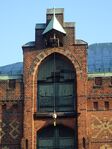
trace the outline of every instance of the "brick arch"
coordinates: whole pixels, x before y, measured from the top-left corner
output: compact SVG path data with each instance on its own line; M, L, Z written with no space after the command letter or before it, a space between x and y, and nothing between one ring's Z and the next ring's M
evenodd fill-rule
M35 105L36 101L35 95L36 89L36 84L35 86L36 82L35 81L37 80L38 68L40 64L41 66L42 61L46 60L44 59L46 58L52 54L55 53L61 54L61 55L66 57L70 62L71 60L71 63L76 71L76 75L79 74L80 78L82 74L82 70L80 65L74 55L69 51L65 51L65 50L61 48L57 49L59 48L54 48L52 49L47 49L39 53L34 60L31 65L31 66L29 70L28 77L30 77L33 84L32 85L32 100L33 112L34 112L36 108L36 103ZM34 134L35 133L34 130L33 130L32 134ZM32 135L32 139L34 140L34 136ZM34 125L34 121L32 124Z
M37 148L41 148L39 144L40 139L40 137L42 142L43 138L45 140L46 138L46 142L43 143L45 143L44 146L45 149L46 145L51 148L59 146L59 142L58 144L57 141L55 142L54 138L59 141L60 138L59 139L60 134L59 132L63 133L64 135L60 137L65 139L66 139L67 142L66 143L68 142L70 143L68 143L69 147L66 145L68 144L62 144L64 145L63 148L65 147L66 148L67 146L69 149L72 145L72 148L75 148L76 142L75 144L75 140L74 129L72 129L68 127L66 127L62 125L57 125L55 128L53 125L50 125L46 126L37 131L36 138L37 144ZM46 136L46 134L49 134L48 132L50 132L50 136L51 137L43 137ZM49 141L49 140L53 143L51 144L48 145ZM73 140L70 142L68 140L68 139ZM58 135L54 132L57 132L58 130ZM68 133L65 133L66 132Z
M82 71L80 63L78 61L72 53L68 50L65 51L64 49L60 48L55 48L51 49L45 50L39 53L36 57L32 63L30 68L29 71L29 75L35 75L37 71L37 69L38 67L45 58L54 53L58 53L64 56L70 60L76 70L76 74L81 74Z
M42 131L42 130L52 127L54 127L54 125L50 123L48 123L48 124L44 126L37 130L37 133L41 133ZM60 126L66 129L66 128L71 130L74 131L74 129L69 126L68 126L61 124L57 124L56 127L59 127Z

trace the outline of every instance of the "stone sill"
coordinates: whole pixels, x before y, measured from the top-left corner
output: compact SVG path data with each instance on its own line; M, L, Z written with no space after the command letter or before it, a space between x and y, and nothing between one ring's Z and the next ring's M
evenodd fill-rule
M44 112L46 113L40 112L35 112L34 115L34 120L39 119L44 119L42 118L47 119L49 118L49 119L53 118L53 112ZM79 114L75 112L56 112L57 116L57 118L76 118Z

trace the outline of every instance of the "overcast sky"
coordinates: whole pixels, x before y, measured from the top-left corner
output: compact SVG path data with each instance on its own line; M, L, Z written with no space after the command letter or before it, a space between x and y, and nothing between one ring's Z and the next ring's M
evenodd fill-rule
M45 23L45 17L46 9L56 7L65 9L65 21L77 22L76 23L76 38L85 40L89 44L96 43L108 42L112 42L112 0L53 0L40 0L1 0L0 7L0 66L18 62L23 61L22 49L22 45L26 43L35 39L35 24L38 23Z

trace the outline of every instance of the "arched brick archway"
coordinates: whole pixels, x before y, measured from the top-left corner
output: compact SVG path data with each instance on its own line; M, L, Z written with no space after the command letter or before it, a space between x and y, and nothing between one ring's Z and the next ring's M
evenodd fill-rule
M42 62L48 57L54 53L56 53L62 56L63 58L64 56L66 60L67 58L69 62L70 62L74 69L76 73L76 77L78 73L79 78L80 77L82 72L82 69L80 65L74 55L71 55L73 54L69 51L64 51L64 49L60 49L55 48L51 49L48 49L44 51L40 52L40 54L38 54L32 63L32 64L29 71L28 76L32 82L33 83L32 86L32 106L33 106L32 110L35 110L32 112L36 112L36 108L37 110L36 105L37 97L35 96L37 89L36 83L37 79L38 71L39 66L41 66ZM36 140L35 139L33 135L32 136L32 141ZM34 128L34 122L33 120L32 125ZM34 134L35 133L33 128L32 134Z
M38 67L43 60L47 57L53 53L58 53L63 55L69 59L74 66L75 69L76 67L76 72L77 74L81 74L82 72L81 66L77 59L73 54L74 53L70 53L72 52L68 50L65 51L64 49L60 48L55 48L51 49L48 49L44 50L38 54L32 63L30 68L29 71L29 75L35 75L38 68Z
M39 112L53 112L54 110L58 112L60 112L76 111L76 97L77 89L76 72L73 65L69 59L68 59L64 56L58 53L53 53L43 60L41 64L40 64L38 68L37 85L37 90L38 95L37 97L38 101L37 108Z

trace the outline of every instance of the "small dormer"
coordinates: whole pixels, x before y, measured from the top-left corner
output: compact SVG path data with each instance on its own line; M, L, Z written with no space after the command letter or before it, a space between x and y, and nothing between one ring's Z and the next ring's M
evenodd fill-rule
M51 20L50 20L42 34L43 34L44 40L45 42L45 46L48 47L59 47L61 46L62 48L63 44L63 38L66 34L66 32L61 24L56 17L55 13L55 9L51 9L54 10L51 12L53 12Z

